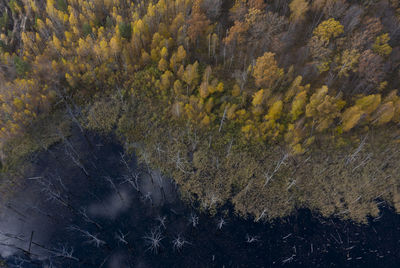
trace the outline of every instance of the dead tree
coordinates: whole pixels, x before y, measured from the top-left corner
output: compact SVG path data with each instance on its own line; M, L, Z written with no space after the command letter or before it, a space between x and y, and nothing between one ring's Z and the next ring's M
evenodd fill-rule
M217 227L220 231L226 224L226 222L224 218L222 216L217 223Z
M121 193L118 189L114 182L113 182L112 178L108 176L104 176L104 179L110 184L113 189L117 194L122 202L124 202L124 201L123 197Z
M69 203L67 199L62 194L61 190L56 185L52 183L50 179L46 179L43 177L37 177L35 178L29 178L29 180L34 180L38 182L42 187L41 191L47 195L48 196L47 200L49 201L53 200L64 206L68 208L73 209L73 208Z
M246 243L250 243L249 244L253 243L258 242L260 241L258 236L251 236L248 234L246 234Z
M151 204L152 207L153 205L153 201L151 196L151 192L149 192L145 195L143 195L141 199L144 201L149 200Z
M89 173L88 172L85 168L83 164L80 160L78 156L75 152L71 150L66 146L65 148L65 152L67 156L69 156L73 163L81 169L87 177L89 177Z
M219 128L219 132L221 132L224 121L225 121L227 109L229 107L225 107L223 115L221 119Z
M195 229L199 223L199 217L194 213L192 213L189 219L189 224L193 226Z
M180 151L178 151L176 157L175 157L172 159L175 164L176 168L180 170L181 171L186 174L189 173L189 172L185 170L184 165L184 160L185 160L184 158L180 156Z
M138 171L137 173L133 174L133 177L129 175L125 176L123 176L123 180L120 184L128 183L130 185L138 192L140 192L138 179L140 174Z
M155 146L155 148L157 152L159 160L161 160L161 153L165 153L165 151L161 148L161 144L159 143L158 142Z
M180 251L184 246L184 245L188 244L192 244L191 243L184 239L186 238L182 237L179 233L176 238L174 238L172 242L173 246L173 249L176 251Z
M257 218L255 221L256 222L257 222L263 219L266 215L267 210L265 208Z
M84 132L84 128L80 122L76 114L76 111L78 111L78 117L81 113L81 112L77 105L74 103L73 98L69 96L66 89L64 88L63 87L61 91L59 88L55 88L55 91L63 104L65 105L68 117L70 117L71 121L75 123L83 134Z
M97 248L99 248L104 245L106 245L106 242L98 238L97 235L94 235L87 231L80 228L81 227L75 226L70 226L69 229L81 233L82 236L86 238L86 243L91 244Z
M226 157L227 159L230 154L234 140L233 138L232 138L229 144L227 151Z
M159 222L159 228L164 227L162 228L166 229L166 218L167 220L166 216L159 216L155 219Z
M149 250L153 252L155 254L157 254L162 245L161 242L164 237L162 235L159 229L158 228L154 228L156 229L151 230L151 232L144 237L143 237L147 246L148 246L147 250Z
M243 92L245 86L247 82L248 76L248 72L247 70L239 71L241 70L236 70L233 75L236 80L239 84L240 88L240 92Z
M85 208L83 208L79 210L79 213L85 222L95 225L98 229L102 229L101 225L96 222L89 217L87 213Z
M130 167L128 163L125 158L124 154L120 153L121 159L121 163L123 163L127 170L128 170L129 174L128 176L124 176L124 180L121 184L125 183L129 183L135 190L139 192L139 185L138 181L140 173L138 172L134 172Z
M101 226L89 218L84 210L79 210L74 207L69 201L68 197L62 193L66 191L66 186L62 182L61 177L58 177L59 186L53 183L50 179L46 179L43 177L35 177L33 178L29 178L30 180L34 180L38 182L42 186L41 190L47 197L47 201L55 201L68 209L73 213L78 216L82 217L86 221L95 224L101 230ZM47 215L47 216L52 218L51 215ZM40 211L39 209L36 210Z
M123 232L119 230L118 233L115 234L115 238L116 238L118 242L125 244L123 245L127 245L129 244L126 238L126 237L129 233L129 232L125 234L123 233L121 233Z
M365 144L367 138L367 134L361 141L359 145L355 151L347 157L346 161L346 165L347 165L355 160L358 155L362 150Z
M285 153L282 157L277 163L273 171L271 172L267 171L264 175L266 179L264 185L264 187L268 184L275 174L279 171L280 167L284 164L288 157L289 156L288 153Z
M89 176L89 174L85 168L83 164L80 160L80 157L77 151L71 143L64 135L61 130L58 130L57 132L59 136L65 144L65 151L66 155L70 157L74 164L80 168L84 173L88 178Z
M74 253L74 248L72 247L68 247L67 245L63 245L58 248L56 248L50 251L50 252L54 257L59 258L68 259L73 260L79 262L79 259L73 255Z

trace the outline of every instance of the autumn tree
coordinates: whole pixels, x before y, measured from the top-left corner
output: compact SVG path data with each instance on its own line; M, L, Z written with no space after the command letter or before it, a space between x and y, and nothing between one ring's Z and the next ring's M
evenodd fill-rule
M379 125L377 126L383 125L390 122L394 116L396 111L396 108L392 100L381 105L380 106L376 111L372 117L372 123L375 125Z
M186 68L183 74L183 76L182 78L184 82L186 82L187 85L192 88L196 86L198 82L199 77L198 68L199 64L197 61L193 64L189 64Z
M261 11L264 11L266 7L266 5L264 1L265 0L249 0L248 3L249 8L252 9L257 9Z
M377 54L381 56L387 56L392 52L392 48L391 47L388 43L390 40L390 38L388 34L386 33L387 34L383 34L377 37L372 47L373 51Z
M322 40L330 42L329 41L333 38L335 38L344 32L344 28L340 23L340 22L332 18L331 18L327 20L326 20L319 24L313 32L313 35Z
M306 107L306 116L312 118L316 127L317 131L322 131L328 128L332 124L334 119L340 116L340 111L345 106L345 102L339 98L330 96L328 94L328 86L323 86L317 90L310 98L309 102Z
M350 71L356 71L356 66L357 66L360 55L360 53L356 50L344 50L341 55L338 55L335 59L336 66L335 69L337 72L339 77L346 76L348 76Z
M264 55L258 58L254 67L253 72L253 77L255 78L255 82L258 87L274 89L274 88L283 76L284 72L282 68L279 68L275 59L275 54L267 51Z
M305 112L305 108L304 110L307 100L307 92L304 90L297 94L293 100L290 113L291 119L294 121L298 119L300 115L301 115Z
M207 18L203 11L201 6L203 1L204 0L194 0L191 17L188 21L188 35L190 39L190 40L193 44L197 43L199 37L200 38L206 36L206 34L209 30L210 22Z
M295 22L298 22L303 20L309 8L308 2L304 0L292 0L289 6L291 13L290 19Z
M363 97L362 97L356 100L355 105L359 107L360 107L360 109L368 115L374 112L379 106L381 102L381 95L379 94L373 94Z
M345 133L355 127L360 120L364 113L363 112L358 106L354 106L347 108L343 113L341 117L342 121L342 129Z

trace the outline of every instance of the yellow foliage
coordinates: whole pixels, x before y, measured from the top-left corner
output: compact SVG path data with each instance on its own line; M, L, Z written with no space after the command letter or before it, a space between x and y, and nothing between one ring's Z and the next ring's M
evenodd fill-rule
M177 67L177 58L176 53L173 53L171 57L170 56L170 60L169 65L170 69L176 71Z
M253 75L255 79L256 85L259 87L269 88L274 87L277 82L282 78L284 73L283 69L278 67L277 63L274 57L275 53L267 52L262 56L257 59L256 64L253 69Z
M201 123L201 125L206 126L208 126L210 124L210 120L211 121L209 116L207 115L205 115L202 120Z
M38 25L39 30L44 30L46 26L45 25L45 24L42 20L38 18L36 21L37 27Z
M394 112L393 119L392 117L393 122L398 123L400 123L400 99L397 99L397 100L393 102L394 104L395 111Z
M313 33L314 35L323 40L329 41L331 38L335 38L344 32L344 28L340 23L340 22L335 20L334 18L330 18L330 19L324 21L317 26Z
M25 106L24 105L21 99L17 97L17 99L16 97L13 101L13 105L19 110L23 110L21 109Z
M174 83L173 87L174 89L175 94L178 95L182 94L183 92L182 87L182 83L178 80L177 79Z
M69 18L69 22L71 26L76 26L78 25L78 21L76 17L74 12L71 12Z
M302 91L296 95L292 103L292 105L290 113L292 120L294 121L298 119L300 115L304 113L304 108L306 104L307 98L307 93L306 91Z
M356 101L355 105L359 107L364 112L368 114L370 114L376 110L379 106L381 102L381 96L380 94L376 94L374 95L369 95L361 98L357 100Z
M328 87L324 85L315 92L310 98L309 104L307 104L306 109L306 116L308 117L312 117L317 115L318 111L317 112L317 107L323 100L327 94L328 92Z
M224 85L221 81L220 84L219 82L216 88L216 91L219 92L223 92L224 90Z
M144 50L142 50L141 53L141 62L142 64L146 64L150 63L151 59L150 55Z
M252 127L252 125L248 124L244 126L241 128L241 131L245 133L246 134L247 134L251 131Z
M183 74L183 81L185 81L189 86L193 86L197 84L199 77L198 69L199 63L196 61L195 63L187 66Z
M162 75L161 76L161 84L160 82L161 86L162 91L163 90L167 90L170 86L172 77L173 77L173 74L169 71L168 70Z
M261 105L263 103L264 95L264 90L262 89L258 91L253 95L252 105L255 106Z
M208 99L206 103L204 109L205 107L206 112L210 114L212 110L212 109L214 106L214 100L212 97Z
M229 105L227 111L226 115L229 120L231 120L235 119L236 115L235 111L236 112L237 105L235 104L231 104L233 105Z
M343 132L346 132L352 129L352 128L356 126L359 121L364 113L360 107L356 105L345 110L343 114L342 115L342 128Z
M388 43L390 40L388 33L380 35L376 38L375 42L372 47L373 51L378 54L382 56L386 56L390 54L392 52L392 48Z
M302 148L301 144L296 144L290 148L292 148L292 154L294 155L303 154L305 152L304 148Z
M282 78L284 73L282 68L279 68L277 63L275 59L275 54L270 52L265 52L263 56L257 58L256 64L253 69L253 74L257 86L262 87L271 88Z
M237 111L236 110L236 115L239 117L244 117L246 114L246 110L245 109L241 109Z
M200 96L203 98L207 98L208 97L210 93L208 89L208 84L206 82L202 82L199 89Z
M350 71L354 71L359 59L360 55L360 54L357 50L353 49L354 50L344 50L342 54L337 57L336 57L335 61L337 66L336 69L338 72L339 77L346 76L347 78L349 70Z
M290 86L287 90L285 94L285 96L284 101L287 102L298 92L302 90L303 87L301 85L302 80L302 76L297 76L293 81Z
M316 130L321 132L328 128L333 122L336 117L340 116L340 111L344 106L346 102L338 97L340 96L334 97L327 95L328 89L325 85L315 92L311 97L309 103L306 107L306 117L312 117L315 125L316 123Z
M378 125L382 125L387 123L391 121L394 115L395 111L395 107L393 104L393 102L388 102L383 104L377 109L377 110L374 115L374 117L373 124Z
M67 31L64 32L65 38L65 40L68 42L72 42L72 33Z
M158 69L161 71L166 71L168 68L168 62L164 59L166 58L161 58L158 64Z
M232 96L234 97L238 97L240 94L240 88L236 83L233 87L232 92Z
M384 81L380 83L378 89L379 91L383 91L387 88L388 84L388 82L386 81Z
M309 8L308 2L305 0L292 0L289 6L291 13L290 19L296 21L302 20L304 17Z
M270 120L274 120L274 121L280 118L281 116L282 111L283 107L283 103L282 101L278 101L274 103L270 108L267 115L266 114L265 119Z
M70 86L74 87L75 85L75 81L73 77L68 73L67 74L66 72L65 77Z
M151 50L151 54L150 52L151 58L154 62L158 62L160 58L159 51L159 50L154 48L152 49Z
M120 44L121 42L117 36L113 36L110 40L110 45L111 53L113 53L115 55L120 52L121 48L121 44Z
M183 79L185 71L184 67L185 66L181 65L178 70L177 72L177 76L181 79Z
M160 56L165 59L168 57L168 49L165 47L163 47L160 52Z

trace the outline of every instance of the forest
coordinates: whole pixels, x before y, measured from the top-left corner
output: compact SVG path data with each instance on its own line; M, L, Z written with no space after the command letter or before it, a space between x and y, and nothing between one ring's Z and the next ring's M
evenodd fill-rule
M400 95L400 2L395 0L101 0L0 0L0 191L7 194L21 175L32 152L46 150L69 135L72 126L118 138L127 153L136 154L143 165L159 170L178 184L182 197L199 209L213 214L231 204L237 214L258 221L267 221L290 215L298 208L308 208L325 216L333 216L361 223L379 215L379 204L386 202L400 212Z

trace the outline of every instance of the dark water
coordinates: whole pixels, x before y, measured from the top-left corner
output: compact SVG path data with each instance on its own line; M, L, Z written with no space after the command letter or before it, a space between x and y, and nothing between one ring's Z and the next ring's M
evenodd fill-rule
M268 224L256 223L238 218L230 213L213 217L201 214L181 202L174 183L144 166L138 167L134 160L123 154L122 147L111 139L101 138L92 134L82 135L78 130L73 135L47 152L41 152L32 158L32 166L14 198L2 206L0 218L0 253L10 267L225 267L400 267L400 217L382 203L381 216L366 225L357 225L350 222L323 218L306 210L300 210L293 216ZM150 243L153 238L159 242Z

